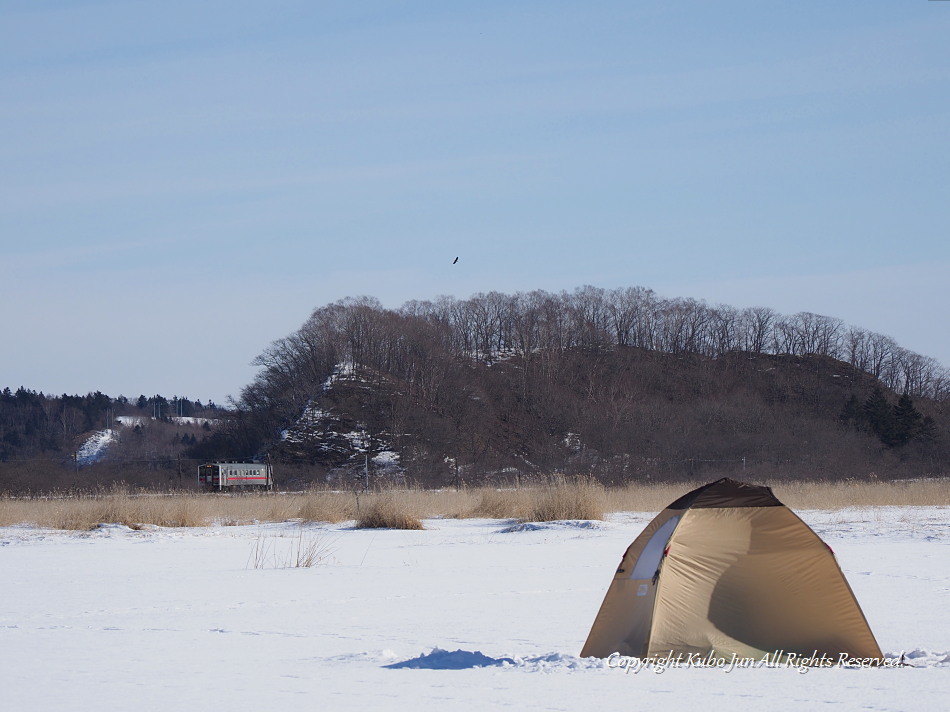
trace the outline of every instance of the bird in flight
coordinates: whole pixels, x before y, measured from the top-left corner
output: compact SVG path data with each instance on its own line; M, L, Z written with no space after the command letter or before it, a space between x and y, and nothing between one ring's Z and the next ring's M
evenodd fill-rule
M458 257L454 257L456 258L454 259L452 264L456 264L457 263L459 258Z

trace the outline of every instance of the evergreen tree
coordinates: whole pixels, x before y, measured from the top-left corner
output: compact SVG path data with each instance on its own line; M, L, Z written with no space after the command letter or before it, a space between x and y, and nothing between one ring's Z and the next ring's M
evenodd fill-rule
M887 401L886 397L880 387L875 387L865 402L863 408L865 417L870 428L883 444L892 448L896 443L896 427L894 410Z
M894 434L894 446L904 446L920 434L923 422L923 418L919 411L915 408L912 400L906 392L900 398L893 410Z
M847 426L849 424L859 428L864 420L864 413L856 395L852 394L844 405L838 419Z
M922 421L917 435L917 439L926 442L934 441L937 435L937 429L935 420L930 416L925 416Z

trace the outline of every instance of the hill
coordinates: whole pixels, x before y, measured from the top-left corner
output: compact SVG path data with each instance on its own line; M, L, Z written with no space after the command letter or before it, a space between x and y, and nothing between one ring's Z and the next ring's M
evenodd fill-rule
M282 463L306 465L317 478L358 477L382 457L379 477L403 477L427 485L519 479L554 472L593 475L606 482L652 479L706 478L745 471L745 477L841 478L846 477L905 477L945 473L948 461L947 373L937 362L903 350L887 338L812 313L785 317L765 309L738 310L687 300L662 300L643 288L609 291L586 287L572 293L488 294L462 301L446 298L434 303L409 303L399 310L386 310L373 299L348 299L316 310L299 331L273 344L258 360L260 374L243 392L234 433Z
M719 359L697 356L675 356L622 346L601 352L571 351L560 354L556 374L536 367L517 355L490 365L471 363L447 373L435 404L413 394L409 385L364 367L334 373L301 413L266 449L275 462L299 465L320 479L362 478L368 465L372 477L436 486L491 481L512 481L553 473L592 475L611 485L644 480L701 480L741 473L748 479L783 477L813 479L915 477L946 472L947 417L942 404L910 400L910 409L901 417L896 395L882 389L877 380L829 357L733 354ZM883 396L891 419L906 418L913 432L901 443L886 442L876 430L869 408Z

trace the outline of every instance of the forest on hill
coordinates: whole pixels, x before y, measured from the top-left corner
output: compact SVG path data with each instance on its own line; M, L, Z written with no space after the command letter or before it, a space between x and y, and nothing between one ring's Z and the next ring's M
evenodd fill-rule
M0 388L0 492L43 492L66 489L88 489L117 482L153 487L177 483L182 454L205 438L228 417L229 412L212 402L204 403L184 397L144 396L132 399L122 396L112 397L99 391L83 395L51 395L21 387L14 391L10 387Z
M554 473L593 476L608 484L647 480L709 479L725 475L748 478L881 478L943 476L950 465L950 375L940 363L902 348L893 339L814 313L783 315L767 308L740 309L688 299L664 299L641 287L607 290L586 286L570 292L488 293L461 300L449 297L388 309L372 298L351 298L317 308L297 331L271 344L255 361L260 371L227 412L215 409L215 426L183 433L180 421L164 446L127 451L132 438L123 433L104 459L81 469L70 459L71 481L79 485L119 478L145 484L175 483L174 471L206 459L269 457L288 486L372 478L436 486L518 481ZM25 430L10 417L21 391L0 399L0 487L23 488L35 479L22 464L31 457L56 451L55 442L24 449ZM39 405L32 433L63 425L59 410L70 404ZM17 477L3 474L19 461ZM148 461L148 469L120 465ZM101 427L87 418L85 429Z
M606 482L654 479L703 478L745 472L746 476L826 478L919 476L946 472L950 376L937 361L903 349L890 338L817 314L782 315L768 308L737 309L689 299L662 299L643 287L609 290L586 286L570 292L488 293L461 300L447 297L431 302L411 302L394 311L371 298L347 299L316 309L299 330L274 343L257 359L258 375L242 392L237 417L228 436L246 450L265 450L278 460L320 467L330 474L361 471L374 453L395 451L406 477L429 485L511 479L548 473L591 474Z

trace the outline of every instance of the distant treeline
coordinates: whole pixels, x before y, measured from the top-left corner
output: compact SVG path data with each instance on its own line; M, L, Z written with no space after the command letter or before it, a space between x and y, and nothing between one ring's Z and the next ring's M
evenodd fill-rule
M176 396L169 399L160 395L148 397L141 395L133 401L123 396L113 398L98 391L84 395L48 395L21 387L14 391L7 387L0 391L0 462L16 459L61 456L71 459L78 445L78 440L90 432L112 427L117 416L129 415L167 420L173 416L197 416L214 417L220 410L212 401L204 405L201 401Z
M840 319L806 312L787 316L767 307L737 308L686 298L664 299L642 286L607 290L586 285L571 292L551 293L543 291L477 294L464 301L447 296L434 301L410 301L398 310L384 309L378 300L368 297L350 298L316 309L299 331L276 342L256 360L263 371L245 393L250 404L261 387L272 386L293 374L293 383L286 383L292 393L302 387L308 392L337 364L345 362L376 367L412 379L425 362L421 355L442 350L486 363L514 353L528 359L575 349L598 349L610 346L632 347L669 354L691 354L714 358L735 352L756 355L824 356L841 361L879 380L885 388L912 396L944 401L950 394L950 371L935 360L902 348L890 337L847 324Z

